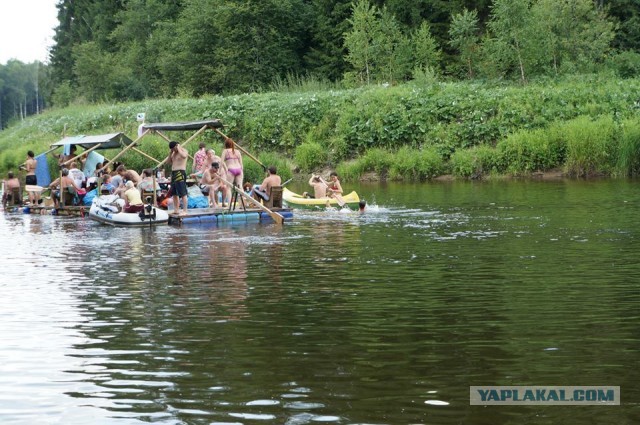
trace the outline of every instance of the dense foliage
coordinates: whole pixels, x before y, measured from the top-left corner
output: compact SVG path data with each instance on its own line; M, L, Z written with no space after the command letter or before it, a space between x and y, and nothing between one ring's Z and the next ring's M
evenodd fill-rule
M6 65L0 65L0 131L7 126L11 120L18 118L23 119L30 115L37 114L50 104L46 99L51 92L50 81L47 67L38 62L26 64L16 60L9 60Z
M297 169L306 173L328 167L336 168L347 178L359 178L370 171L391 179L421 180L448 173L463 177L479 177L493 173L526 174L560 167L571 175L613 174L628 175L640 172L640 80L581 75L559 81L545 79L522 86L507 84L483 84L471 82L369 86L344 90L223 96L205 96L198 99L174 99L68 108L48 111L0 133L0 170L14 169L24 160L27 150L42 152L63 134L94 134L122 131L131 136L137 133L136 113L145 112L150 122L182 121L218 118L226 125L223 131L266 162L277 165L285 177ZM166 142L154 135L144 139L140 149L158 158L166 156ZM138 169L152 165L142 155L132 152L123 159L129 166ZM211 131L199 139L220 150L221 138ZM260 179L261 169L257 167L248 175L251 180ZM179 133L172 138L185 141L191 134ZM198 147L196 139L189 147L193 151Z
M284 81L311 81L353 88L365 84L447 81L470 78L519 80L525 82L533 78L613 69L621 77L635 77L640 71L640 48L639 3L626 0L458 0L445 2L438 0L223 0L60 0L57 5L59 22L49 64L22 64L16 61L0 66L0 130L12 119L20 119L52 104L62 107L72 103L139 100L151 98L192 97L269 91Z
M0 132L0 168L4 170L20 165L27 150L42 151L62 134L92 134L115 131L136 134L135 114L145 111L148 121L186 121L219 117L232 137L278 167L285 178L293 169L308 172L332 166L351 179L372 172L389 179L421 180L448 173L471 179L493 173L523 174L560 167L572 175L639 173L638 130L640 55L640 5L626 0L455 0L218 0L60 0L57 5L59 22L49 64L12 62L0 66L0 130L13 121L41 112L52 103L57 108ZM164 141L154 136L144 140L140 148L158 158L166 155ZM137 170L150 165L145 157L132 151L123 160ZM260 179L262 168L247 164L248 180ZM202 138L219 149L221 140L214 134Z

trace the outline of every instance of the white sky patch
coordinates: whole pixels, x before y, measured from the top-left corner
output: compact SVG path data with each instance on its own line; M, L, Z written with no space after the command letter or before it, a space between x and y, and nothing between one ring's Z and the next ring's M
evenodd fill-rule
M57 16L56 0L0 0L0 64L6 64L9 59L17 59L25 63L30 63L37 60L48 63L48 52L53 43L54 28L58 25Z

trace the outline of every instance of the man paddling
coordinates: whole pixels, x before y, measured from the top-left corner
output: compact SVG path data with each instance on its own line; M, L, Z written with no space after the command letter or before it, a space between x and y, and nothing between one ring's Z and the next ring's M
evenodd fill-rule
M188 207L187 186L186 181L187 177L186 170L186 166L188 155L187 151L176 141L171 141L169 144L170 153L165 161L171 165L171 171L172 169L171 179L170 194L173 198L174 214L178 214L180 198L182 199L183 207L183 211L178 215L182 216L186 216Z
M324 182L320 176L313 174L310 179L308 183L314 188L314 198L319 199L326 197L326 193L328 185ZM304 197L311 197L304 191Z

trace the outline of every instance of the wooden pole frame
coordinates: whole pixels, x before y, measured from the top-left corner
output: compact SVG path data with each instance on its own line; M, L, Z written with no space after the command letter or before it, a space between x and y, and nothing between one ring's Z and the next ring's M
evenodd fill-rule
M102 144L103 143L98 143L98 144L89 149L84 151L83 153L72 158L62 163L61 166L65 166L76 160L83 155L93 151L99 148Z
M151 160L157 163L161 163L159 162L161 161L147 154L141 150L135 147L134 147L131 149L138 153Z
M141 135L117 154L110 160L108 161L111 163L128 151L129 149L133 149L138 142L149 133L149 130L145 130L142 135ZM100 172L104 170L107 166L104 166L99 169L94 171Z
M45 155L59 148L61 146L56 146L48 150L43 153L34 156L35 159L35 156ZM24 166L26 165L26 161L19 165L19 168Z
M205 131L205 130L209 128L209 125L205 125L201 128L189 138L179 145L183 147ZM170 138L165 135L161 132L156 130L155 132L161 137L165 139L166 141L170 142L171 140ZM162 166L167 162L168 158L168 155L163 161L158 164L158 168ZM191 157L190 155L187 156Z
M277 224L282 225L284 224L284 217L280 214L271 210L252 197L246 194L243 189L233 185L232 183L221 177L218 178L222 181L228 185L234 190L249 201L260 209L268 213L273 219Z

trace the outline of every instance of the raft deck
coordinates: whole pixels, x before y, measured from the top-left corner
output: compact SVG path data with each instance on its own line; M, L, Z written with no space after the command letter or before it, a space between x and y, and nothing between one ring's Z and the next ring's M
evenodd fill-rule
M83 217L89 213L89 206L68 206L56 208L52 206L39 205L35 206L25 205L21 207L23 213L28 214L36 214L55 215L62 216L79 217Z
M273 220L269 214L257 208L252 208L229 210L229 208L221 208L197 208L187 210L187 215L182 216L174 215L172 210L169 216L169 224L177 225L198 224L202 223L209 224L213 224L217 223L222 224L256 222L269 222ZM293 219L293 214L290 208L272 208L271 210L278 213L284 217L285 221Z

